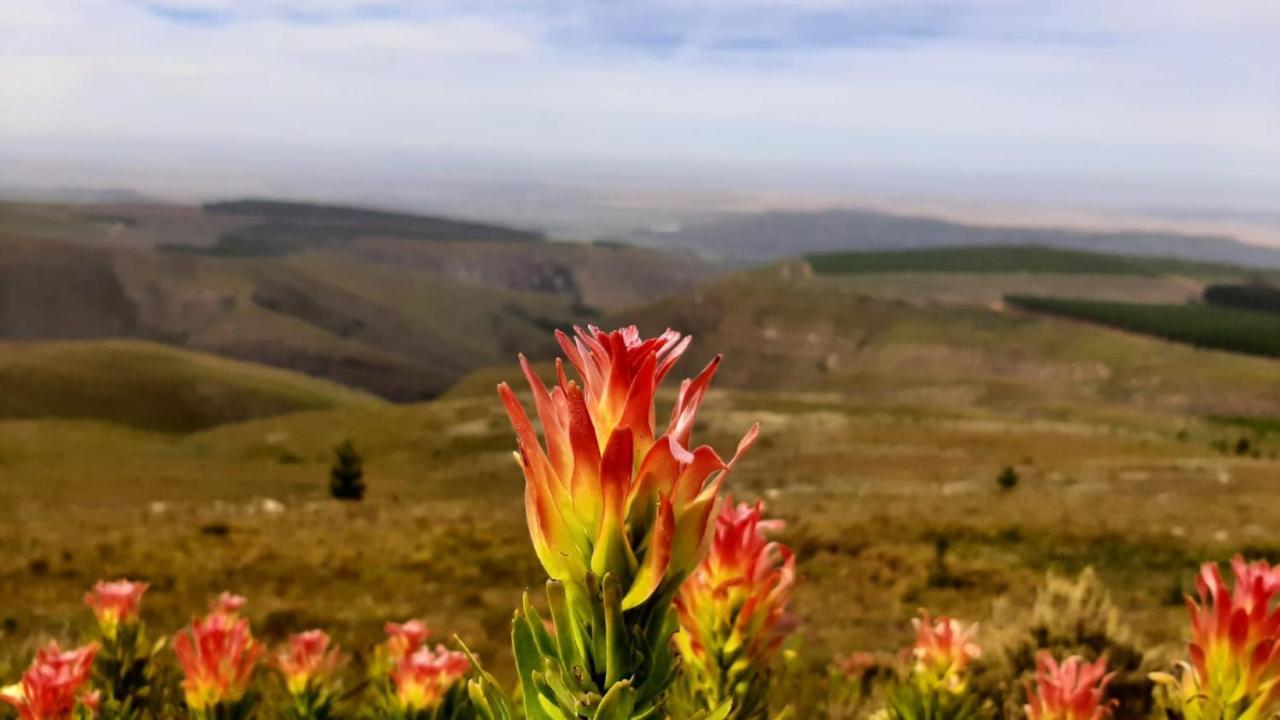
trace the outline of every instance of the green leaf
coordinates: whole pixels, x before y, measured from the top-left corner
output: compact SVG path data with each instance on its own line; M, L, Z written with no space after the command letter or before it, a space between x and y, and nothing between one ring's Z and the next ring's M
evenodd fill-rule
M623 616L621 603L622 595L619 583L615 576L608 574L603 578L602 601L604 613L606 650L606 685L613 685L632 673L626 627Z
M594 716L594 720L631 720L631 713L634 706L635 692L628 681L624 680L612 685L601 701Z
M513 652L515 656L518 673L523 690L525 713L527 720L563 720L546 712L539 700L540 693L534 681L534 674L542 665L543 659L528 620L521 611L517 611L513 622L512 639Z

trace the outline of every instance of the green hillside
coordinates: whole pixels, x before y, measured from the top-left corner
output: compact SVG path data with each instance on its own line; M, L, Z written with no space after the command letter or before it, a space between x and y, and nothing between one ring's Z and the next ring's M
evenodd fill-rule
M328 382L284 371L144 342L124 341L68 341L30 343L0 342L0 418L66 418L98 420L148 430L168 432L190 432L224 423L306 410L376 408L384 403L369 395Z
M596 320L602 314L664 293L691 288L711 271L693 258L648 250L541 241L535 234L450 220L325 206L248 202L214 207L215 213L192 207L0 205L0 339L33 340L123 338L150 340L293 370L368 390L390 399L412 401L436 397L473 369L504 361L519 348L534 356L551 351L550 328ZM247 258L205 249L258 223L291 222L300 245ZM182 246L199 252L160 252L158 245ZM343 240L330 242L334 227Z
M1012 305L1036 312L1092 322L1190 344L1198 347L1280 358L1280 315L1259 310L1251 310L1219 305L1197 304L1154 304L1103 302L1060 298L1025 296L1011 296L1006 299Z
M977 246L973 247L941 248L819 254L806 257L814 271L821 274L938 273L1025 273L1156 276L1177 274L1195 276L1245 276L1250 270L1230 265L1187 261L1168 258L1141 257L1062 249L1043 246Z
M723 384L767 394L778 390L832 393L833 402L849 408L913 409L918 413L1005 414L1052 418L1085 413L1270 416L1280 404L1280 364L1268 359L1205 351L1156 339L1057 318L1006 312L998 307L919 305L870 297L849 283L828 278L802 276L783 266L748 272L609 318L603 325L634 321L650 333L669 326L688 331L698 339L685 363L705 363L713 350L742 359L721 369Z

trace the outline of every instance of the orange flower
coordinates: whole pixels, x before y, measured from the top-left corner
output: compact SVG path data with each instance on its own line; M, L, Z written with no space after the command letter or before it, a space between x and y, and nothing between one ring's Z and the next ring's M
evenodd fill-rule
M733 505L731 498L718 517L711 548L703 561L681 588L677 603L682 632L680 636L686 661L698 662L724 656L726 646L742 653L753 664L766 665L790 630L787 608L795 583L794 555L786 545L768 541L767 533L781 530L783 522L762 520L763 503Z
M317 689L331 683L335 674L345 664L346 659L335 645L331 647L331 639L327 633L318 629L295 634L290 637L289 645L276 656L275 663L285 677L287 690L292 695L297 696Z
M720 361L717 357L695 379L682 381L669 424L660 436L655 428L654 399L658 386L687 347L690 340L670 330L655 338L643 339L633 326L609 333L593 327L577 330L574 339L557 332L561 347L583 383L568 380L562 363L557 361L558 383L549 391L522 356L520 360L530 386L545 440L545 447L513 391L504 383L498 388L519 441L517 458L526 478L526 514L535 550L551 578L581 585L587 573L614 575L623 591L622 608L636 608L661 589L673 589L696 567L708 545L720 487L738 455L727 463L709 446L688 450L695 416ZM739 455L753 442L758 429L752 428L738 445Z
M1268 717L1280 710L1280 608L1273 608L1275 598L1280 590L1280 568L1274 568L1264 561L1247 562L1239 554L1231 560L1235 586L1229 590L1216 563L1204 563L1196 580L1198 600L1186 599L1192 627L1192 641L1189 646L1190 664L1186 665L1179 681L1163 675L1155 676L1165 686L1173 685L1186 720L1217 718Z
M729 498L718 517L709 553L681 587L676 602L680 630L675 639L685 666L682 681L687 712L710 711L731 699L735 718L755 717L763 711L772 659L794 625L787 612L795 581L794 555L785 545L769 541L766 534L781 529L782 522L762 520L763 503L734 505Z
M414 652L421 647L431 632L422 620L412 619L402 623L387 622L384 629L388 637L386 644L388 657L393 662L398 661L405 656Z
M981 649L974 641L977 625L966 626L954 619L944 616L932 621L927 611L921 610L921 617L912 620L917 636L912 652L915 659L914 673L922 684L959 693L964 691L964 674L969 663L981 656Z
M1111 715L1111 706L1104 702L1105 690L1113 675L1106 672L1106 661L1103 657L1093 663L1084 662L1080 657L1072 656L1059 665L1048 652L1041 652L1037 657L1036 687L1026 686L1030 703L1024 706L1028 720L1103 720Z
M212 611L229 615L236 615L246 602L244 597L224 591L212 602Z
M98 581L91 592L86 594L85 601L93 610L103 636L113 640L120 624L134 622L138 616L141 598L150 585L144 582L132 582L125 579L113 581Z
M69 720L74 716L77 704L95 711L98 704L98 694L81 692L88 682L98 645L92 644L73 650L63 651L57 642L52 642L38 651L32 663L24 673L19 684L0 691L0 699L15 707L21 720Z
M396 664L391 674L396 700L402 709L410 711L428 710L437 706L452 687L468 674L471 665L465 654L447 650L442 644L433 649L423 646L401 658Z
M180 633L173 638L173 647L184 674L183 687L186 702L191 710L199 712L216 705L237 703L245 696L254 669L264 650L252 637L247 619L240 618L235 612L243 605L244 599L224 593L214 604L214 610L204 618L194 620L188 632Z

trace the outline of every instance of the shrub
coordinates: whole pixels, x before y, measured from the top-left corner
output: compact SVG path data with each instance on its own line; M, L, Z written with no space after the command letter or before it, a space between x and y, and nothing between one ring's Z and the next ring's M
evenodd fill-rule
M335 449L335 461L330 471L330 493L335 499L357 501L362 499L365 491L365 484L363 478L362 458L350 440L346 440Z
M1136 643L1129 628L1121 621L1119 612L1108 591L1092 568L1086 568L1075 579L1049 574L1038 589L1032 607L1014 618L1006 600L998 601L994 612L998 630L988 644L988 652L981 660L974 685L976 691L992 699L1004 717L1021 717L1024 687L1035 678L1038 653L1045 651L1058 658L1079 656L1091 662L1105 656L1116 675L1110 686L1112 695L1120 701L1119 717L1145 717L1150 705L1150 684L1143 671L1144 652Z
M1000 490L1006 492L1015 488L1020 480L1019 475L1015 469L1011 466L1005 466L997 476L996 481Z

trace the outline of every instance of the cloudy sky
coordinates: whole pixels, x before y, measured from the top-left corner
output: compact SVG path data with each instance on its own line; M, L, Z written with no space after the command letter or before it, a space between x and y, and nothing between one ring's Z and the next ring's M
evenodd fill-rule
M7 182L135 181L146 190L234 191L237 180L271 174L277 183L306 182L310 174L340 173L356 182L387 182L413 171L529 181L687 185L902 196L977 197L1148 206L1190 205L1280 211L1280 3L1275 0L440 0L5 0L0 5L0 157Z

